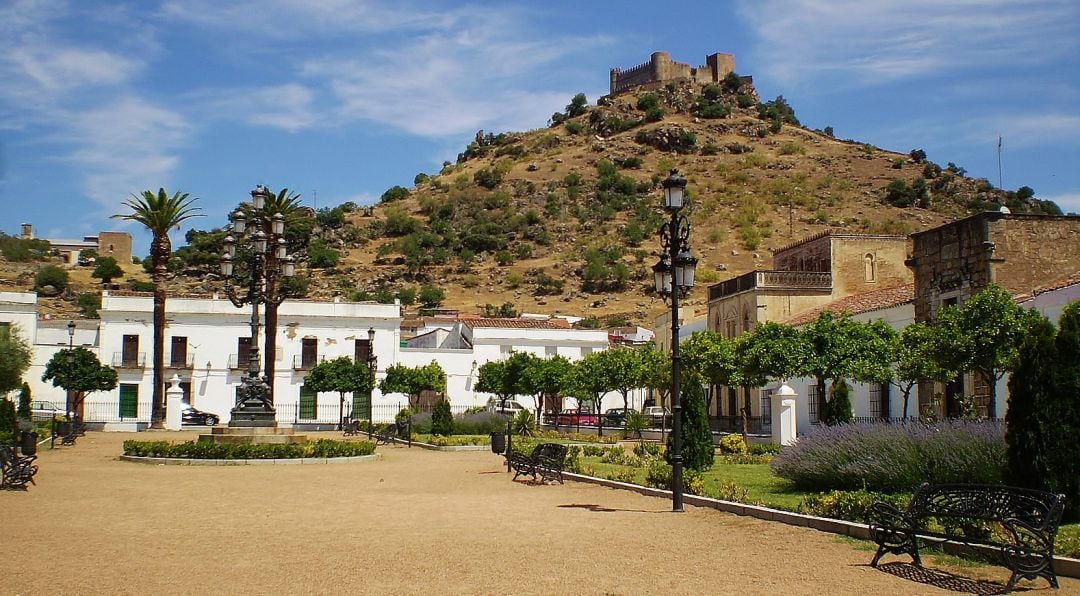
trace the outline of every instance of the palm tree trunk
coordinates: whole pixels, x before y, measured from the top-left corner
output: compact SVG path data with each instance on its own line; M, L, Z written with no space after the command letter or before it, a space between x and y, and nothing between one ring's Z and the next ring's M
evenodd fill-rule
M153 312L153 382L151 418L151 428L158 429L164 428L165 407L164 400L164 355L166 311L166 291L162 281L155 281Z
M271 403L274 403L274 382L276 354L276 330L278 318L278 305L272 302L266 304L264 315L264 339L265 344L264 363L264 371L270 390L269 396Z

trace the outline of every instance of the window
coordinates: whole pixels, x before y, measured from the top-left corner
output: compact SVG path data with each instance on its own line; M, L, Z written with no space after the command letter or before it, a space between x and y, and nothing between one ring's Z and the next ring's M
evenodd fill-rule
M301 368L305 369L309 369L314 367L317 363L318 340L315 338L302 338Z
M874 419L882 418L882 398L883 396L882 385L878 384L875 384L870 386L869 397L869 416Z
M871 253L867 253L864 257L864 274L866 282L872 282L876 281L876 260L875 255Z
M237 344L237 368L242 369L246 369L249 367L251 354L251 337L239 337Z
M500 348L500 359L505 360L509 358L510 353L512 350L512 346L502 345Z
M124 335L122 341L122 366L127 367L135 367L138 362L139 339L138 335Z
M777 389L765 389L761 391L760 398L760 410L762 419L764 424L769 424L771 420L771 399L776 390Z
M371 350L372 348L370 340L366 339L356 339L354 347L354 362L367 362L371 355Z
M187 359L187 337L175 336L171 338L171 348L169 365L173 367L185 367Z
M545 356L549 358L556 356L558 354L558 350L557 346L546 346L545 349Z
M119 384L119 414L120 418L137 418L138 410L138 384Z
M807 392L809 411L809 419L812 425L820 423L820 415L819 413L821 409L822 395L820 395L818 384L808 385Z
M736 337L736 322L733 320L727 320L725 327L725 337L730 339Z
M299 391L299 418L305 420L312 420L316 418L317 404L317 396L316 392L312 390L305 385L301 385Z

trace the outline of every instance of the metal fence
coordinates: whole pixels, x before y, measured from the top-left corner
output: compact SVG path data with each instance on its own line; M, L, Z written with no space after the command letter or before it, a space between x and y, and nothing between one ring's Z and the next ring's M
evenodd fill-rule
M710 427L713 432L722 432L739 433L743 432L744 420L743 416L721 416L710 418ZM751 416L746 419L746 428L745 432L753 434L761 434L771 431L771 417Z
M135 415L131 417L129 408L122 409L119 401L101 402L94 402L84 402L82 408L82 415L84 423L122 423L139 422L148 423L150 419L150 404L138 404Z

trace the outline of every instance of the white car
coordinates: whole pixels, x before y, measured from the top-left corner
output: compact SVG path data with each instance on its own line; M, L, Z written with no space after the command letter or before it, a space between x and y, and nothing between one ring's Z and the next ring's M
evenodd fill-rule
M509 400L503 405L497 400L495 400L492 405L492 411L496 413L501 413L513 416L522 411L526 411L526 408L516 401Z
M64 407L45 401L31 401L30 405L31 411L31 418L35 421L44 421L51 420L54 416L62 419L65 415Z

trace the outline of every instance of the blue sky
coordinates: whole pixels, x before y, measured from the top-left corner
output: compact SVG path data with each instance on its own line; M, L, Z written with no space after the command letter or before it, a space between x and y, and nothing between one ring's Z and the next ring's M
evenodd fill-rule
M833 127L837 135L904 152L921 147L936 163L956 162L972 175L998 182L997 142L1002 137L1002 181L1009 190L1026 184L1067 211L1080 212L1080 4L1073 0L908 0L904 2L799 0L668 2L438 2L323 0L191 0L114 2L33 0L0 1L0 230L15 235L21 222L34 223L38 237L72 238L116 228L134 233L137 253L145 253L149 241L139 227L108 219L131 193L162 186L192 193L208 217L195 221L195 227L212 228L258 183L302 192L304 204L326 207L346 201L369 204L391 185L411 186L416 172L436 172L444 160L453 161L479 128L489 132L540 128L579 91L592 101L607 92L609 67L633 67L658 50L696 66L711 52L735 53L738 73L752 75L763 99L784 95L806 127Z

